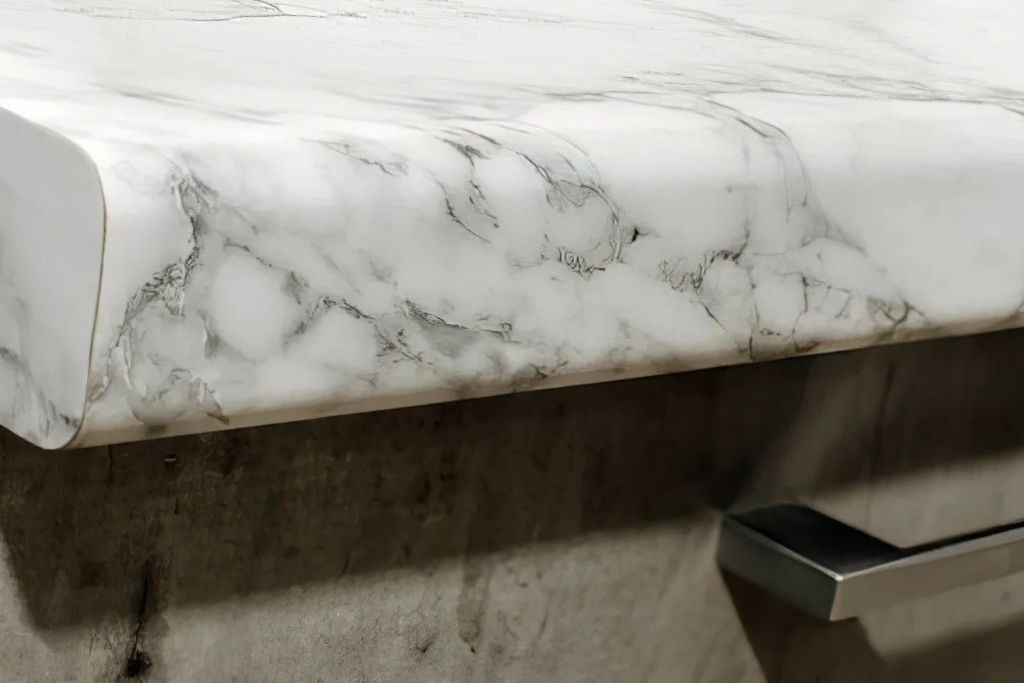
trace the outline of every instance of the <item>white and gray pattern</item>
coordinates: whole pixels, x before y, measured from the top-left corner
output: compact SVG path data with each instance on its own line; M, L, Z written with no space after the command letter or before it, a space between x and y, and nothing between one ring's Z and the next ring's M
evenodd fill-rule
M70 376L69 421L79 432L32 430L5 409L3 423L38 443L88 445L740 362L1020 325L1024 319L1024 72L1018 46L1024 7L1006 0L819 3L802 0L478 0L307 0L303 3L85 0L43 3L0 0L0 105L75 142L98 168L107 218L95 327L77 317L64 343L91 348L87 389ZM52 387L1 378L7 404ZM94 297L96 288L75 275L76 298ZM75 267L99 269L99 258L83 249ZM67 188L55 182L49 199L60 203ZM4 313L4 328L19 329L19 319Z

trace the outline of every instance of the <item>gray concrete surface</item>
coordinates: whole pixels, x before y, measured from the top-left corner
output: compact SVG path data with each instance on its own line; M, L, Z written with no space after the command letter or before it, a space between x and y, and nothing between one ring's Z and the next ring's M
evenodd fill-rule
M1017 681L1024 679L1024 578L1014 577L873 613L861 621L828 626L808 620L737 582L722 580L713 562L721 510L780 500L802 500L897 542L912 542L1024 516L1024 331L616 383L65 453L40 452L4 432L0 446L0 681L670 681L722 682Z

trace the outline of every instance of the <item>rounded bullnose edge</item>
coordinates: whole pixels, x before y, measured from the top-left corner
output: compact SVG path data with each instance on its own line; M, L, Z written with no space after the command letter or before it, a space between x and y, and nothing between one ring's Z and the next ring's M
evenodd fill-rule
M106 236L106 205L100 172L90 155L76 141L0 106L0 207L0 424L34 445L51 450L73 447L79 436L87 403L88 381L96 322Z

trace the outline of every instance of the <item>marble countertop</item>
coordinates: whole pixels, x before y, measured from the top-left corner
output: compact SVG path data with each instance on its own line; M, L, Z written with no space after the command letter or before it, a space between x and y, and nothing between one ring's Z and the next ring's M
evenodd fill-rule
M806 0L309 0L294 4L254 0L0 0L0 424L44 447L91 445L706 367L1022 325L1024 283L1024 5L1008 0L852 0L838 4Z

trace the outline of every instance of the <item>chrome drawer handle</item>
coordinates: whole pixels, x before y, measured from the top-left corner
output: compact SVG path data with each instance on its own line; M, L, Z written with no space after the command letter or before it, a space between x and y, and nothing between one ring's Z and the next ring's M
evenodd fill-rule
M765 589L814 616L832 621L855 617L870 608L929 595L1003 576L1024 569L1024 520L909 548L899 548L809 508L795 505L777 505L725 517L720 537L718 561L724 569Z

